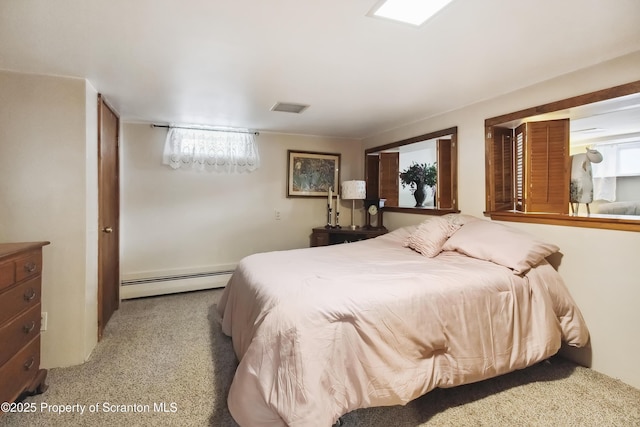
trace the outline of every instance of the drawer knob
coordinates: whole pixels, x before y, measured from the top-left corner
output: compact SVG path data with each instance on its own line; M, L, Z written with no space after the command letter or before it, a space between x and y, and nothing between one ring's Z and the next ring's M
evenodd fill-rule
M25 264L24 267L25 272L30 273L34 273L32 272L36 271L37 266L36 263L32 262L29 262Z
M30 321L32 322L28 325L24 325L23 328L23 330L25 334L30 334L28 333L32 332L35 327L36 323L35 321Z
M35 359L33 356L31 358L25 362L23 366L25 370L30 370L33 365L34 365Z
M32 288L28 288L30 289L26 292L25 291L24 297L25 301L30 301L34 299L36 295L36 291Z

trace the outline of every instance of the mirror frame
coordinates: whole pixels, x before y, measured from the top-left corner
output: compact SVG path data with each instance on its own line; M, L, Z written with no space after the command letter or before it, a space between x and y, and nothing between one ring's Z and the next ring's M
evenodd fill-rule
M525 119L532 116L554 112L636 93L640 93L640 80L629 83L573 97L557 101L491 118L485 120L485 184L486 208L485 215L494 220L517 222L540 223L544 224L632 231L640 231L640 217L636 216L614 215L578 216L570 214L536 213L513 211L495 211L491 210L492 205L491 201L495 199L491 182L494 170L490 160L490 148L492 141L491 128L506 122Z
M458 204L457 184L458 180L457 161L457 126L441 130L378 146L369 148L365 150L364 163L365 177L368 177L367 162L367 156L370 154L428 140L450 135L452 136L451 172L452 176L452 193L453 207L450 209L424 208L406 207L386 206L382 209L386 212L398 212L428 215L443 215L451 213L459 213Z

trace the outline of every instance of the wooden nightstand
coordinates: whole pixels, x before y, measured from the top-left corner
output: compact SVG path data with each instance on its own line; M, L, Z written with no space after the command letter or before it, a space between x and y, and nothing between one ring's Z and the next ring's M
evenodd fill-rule
M336 244L353 242L373 238L387 233L389 231L385 228L374 228L370 229L364 228L358 228L353 230L348 227L342 228L335 228L315 227L311 236L311 247L324 246Z

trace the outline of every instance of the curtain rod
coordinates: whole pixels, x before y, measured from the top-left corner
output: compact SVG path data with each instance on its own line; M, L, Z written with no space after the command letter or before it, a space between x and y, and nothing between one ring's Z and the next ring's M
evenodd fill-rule
M240 133L253 134L257 136L259 135L259 132L255 131L244 130L234 129L227 130L223 129L213 129L204 127L190 126L181 126L165 125L151 124L151 127L158 128L169 128L167 129L174 128L184 129L197 130L203 130L215 132L221 132Z

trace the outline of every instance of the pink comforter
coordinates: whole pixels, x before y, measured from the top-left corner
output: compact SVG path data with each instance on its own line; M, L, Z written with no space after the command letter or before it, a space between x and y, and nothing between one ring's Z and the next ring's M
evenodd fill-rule
M358 408L404 404L437 387L449 387L481 380L529 366L556 353L562 340L573 346L584 346L588 340L588 333L581 315L557 272L545 261L523 277L515 275L507 268L452 252L444 252L432 260L401 246L406 235L400 230L375 239L349 244L250 255L241 261L226 288L219 305L223 332L231 336L239 363L228 397L228 406L235 420L243 427L272 426L332 426L341 415Z

